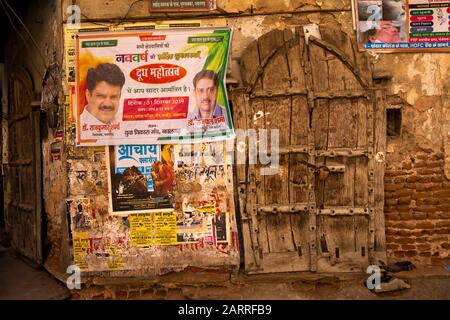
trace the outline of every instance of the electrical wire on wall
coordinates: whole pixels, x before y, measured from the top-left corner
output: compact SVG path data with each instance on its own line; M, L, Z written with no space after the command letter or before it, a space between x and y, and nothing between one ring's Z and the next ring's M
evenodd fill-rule
M44 56L35 39L25 24L15 11L8 2L7 0L0 0L0 5L1 3L2 8L15 32L17 33L26 46L28 44L26 39L18 29L13 20L8 10L8 8L25 30L31 40L33 44L36 48L39 55L43 63L45 70L48 70L49 68L46 61ZM37 71L42 79L44 80L44 76L37 66L36 67ZM55 83L59 83L55 78L53 74L51 73L49 74ZM58 97L58 92L53 92L55 97Z
M81 13L81 17L82 16L91 23L94 24L102 26L110 27L113 26L117 26L124 22L126 20L132 9L137 3L142 2L147 0L137 0L130 4L130 5L125 15L121 18L114 24L107 24L96 22L89 21L92 20L87 16L85 14Z

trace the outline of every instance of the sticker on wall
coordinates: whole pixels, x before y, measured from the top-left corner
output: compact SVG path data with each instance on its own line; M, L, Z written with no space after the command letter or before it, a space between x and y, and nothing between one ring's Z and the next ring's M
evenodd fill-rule
M130 242L132 247L148 247L153 245L153 213L144 213L142 214L133 214L128 217L130 224Z
M450 51L450 0L354 0L354 14L356 18L357 26L358 44L361 49L367 49L383 51Z
M88 269L88 266L86 262L86 255L88 252L90 247L89 242L89 234L86 232L74 232L73 235L73 247L74 261L75 265L79 267L82 271Z
M218 28L182 28L112 32L78 33L76 43L76 113L77 143L81 146L135 144L151 143L156 144L180 142L204 142L228 140L234 137L234 132L225 82L232 32L228 27ZM100 97L102 92L108 92L108 99L106 105Z
M125 215L133 213L145 213L151 210L173 211L174 205L174 192L175 176L173 168L173 145L120 145L107 147L108 153L108 177L109 187L110 209L111 214L116 215Z
M177 243L177 237L176 226L177 218L175 212L155 212L153 218L154 216L154 245L173 245Z
M54 161L61 160L62 154L62 143L61 141L57 141L52 143L51 142L50 149L51 153L51 157L52 161Z

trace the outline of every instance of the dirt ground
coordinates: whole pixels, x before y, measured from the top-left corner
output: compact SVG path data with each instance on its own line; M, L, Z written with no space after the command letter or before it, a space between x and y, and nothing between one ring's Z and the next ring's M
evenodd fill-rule
M147 299L190 300L330 300L338 299L351 300L395 299L408 300L450 300L450 266L419 267L410 271L399 272L392 275L407 282L411 288L393 292L375 293L368 290L365 285L368 274L340 274L286 273L255 275L246 275L241 272L234 273L215 271L202 271L191 269L181 273L173 273L158 277L148 278L106 278L98 277L89 279L89 285L83 285L82 289L69 291L66 287L63 279L57 280L43 268L37 268L18 255L2 241L0 245L0 300L11 300L15 299L32 300L93 299L134 299L143 300Z

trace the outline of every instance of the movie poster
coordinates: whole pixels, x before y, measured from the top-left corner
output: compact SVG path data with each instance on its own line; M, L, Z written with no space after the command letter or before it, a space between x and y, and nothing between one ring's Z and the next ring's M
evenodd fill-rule
M77 143L82 146L134 144L150 143L157 144L178 142L221 141L234 137L234 133L226 90L225 81L231 36L231 30L227 28L196 28L192 29L152 30L141 30L117 32L78 33L76 41L76 121Z
M450 0L354 0L356 13L358 40L359 47L362 49L374 49L384 51L413 51L417 50L422 51L449 51L450 47Z
M114 215L126 215L132 213L146 213L153 210L164 211L172 211L174 206L173 202L174 198L175 176L173 165L173 145L153 145L125 145L111 146L107 147L108 151L108 173L110 212Z

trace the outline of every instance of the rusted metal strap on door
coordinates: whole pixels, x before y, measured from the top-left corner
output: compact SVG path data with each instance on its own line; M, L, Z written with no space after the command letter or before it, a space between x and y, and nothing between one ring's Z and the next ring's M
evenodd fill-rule
M368 236L369 240L368 251L369 263L376 263L374 255L374 242L375 238L374 229L374 209L375 201L374 178L374 164L375 160L373 156L368 159L368 200L369 204L368 208L369 212L369 232ZM366 130L367 136L367 142L368 148L373 154L374 144L374 117L375 99L373 99L373 102L368 109L366 114L367 124Z
M309 207L309 203L307 202L305 203L298 203L282 205L269 205L265 206L257 207L257 210L258 214L285 213L297 213L308 212Z
M308 205L309 209L308 212L309 234L308 240L310 259L310 271L317 271L317 246L316 241L317 227L316 212L317 208L315 194L315 170L311 168L308 171L308 182L309 186L308 190ZM309 58L309 47L306 43L302 28L297 28L296 31L301 45L299 45L300 50L303 50L298 54L301 58L305 77L305 83L307 90L307 102L309 111L312 112L314 108L315 100L314 87L311 62ZM315 167L316 165L316 155L314 135L311 123L308 129L308 163Z
M341 148L339 149L321 150L317 150L315 151L315 155L319 157L330 157L328 158L335 157L356 157L365 156L369 158L370 159L373 155L373 148L356 149L346 148Z
M345 216L362 215L369 215L369 209L366 207L326 207L328 208L319 209L317 212L318 215L341 216Z
M355 77L364 89L369 89L369 86L366 82L361 76L361 72L357 66L353 64L353 62L348 58L344 52L337 48L313 36L310 36L309 41L318 46L333 54L341 60L349 69L354 75Z
M251 220L251 228L250 232L251 236L251 246L255 263L258 269L261 266L262 250L260 247L259 233L259 229L256 204L256 194L257 190L256 181L256 169L254 164L248 164L248 174L247 179L248 183L247 196L247 212L246 216L249 216ZM248 95L244 95L245 110L250 110L249 99ZM250 117L247 116L247 127L250 128L254 125L250 122ZM249 144L249 148L253 148L256 146L250 146Z
M283 89L258 89L253 91L250 95L251 99L265 98L280 97L288 97L297 95L300 96L304 96L308 97L308 91L295 88L287 88ZM322 92L314 92L310 91L310 96L312 100L323 99L336 99L340 98L344 99L361 98L369 98L367 91L361 90L342 90L344 91Z
M253 90L259 78L260 78L264 71L264 69L276 54L280 52L284 52L288 49L294 46L295 46L299 39L295 36L289 40L284 42L281 46L278 47L273 49L261 63L256 71L256 73L252 76L250 84L246 90L246 93L250 94Z

